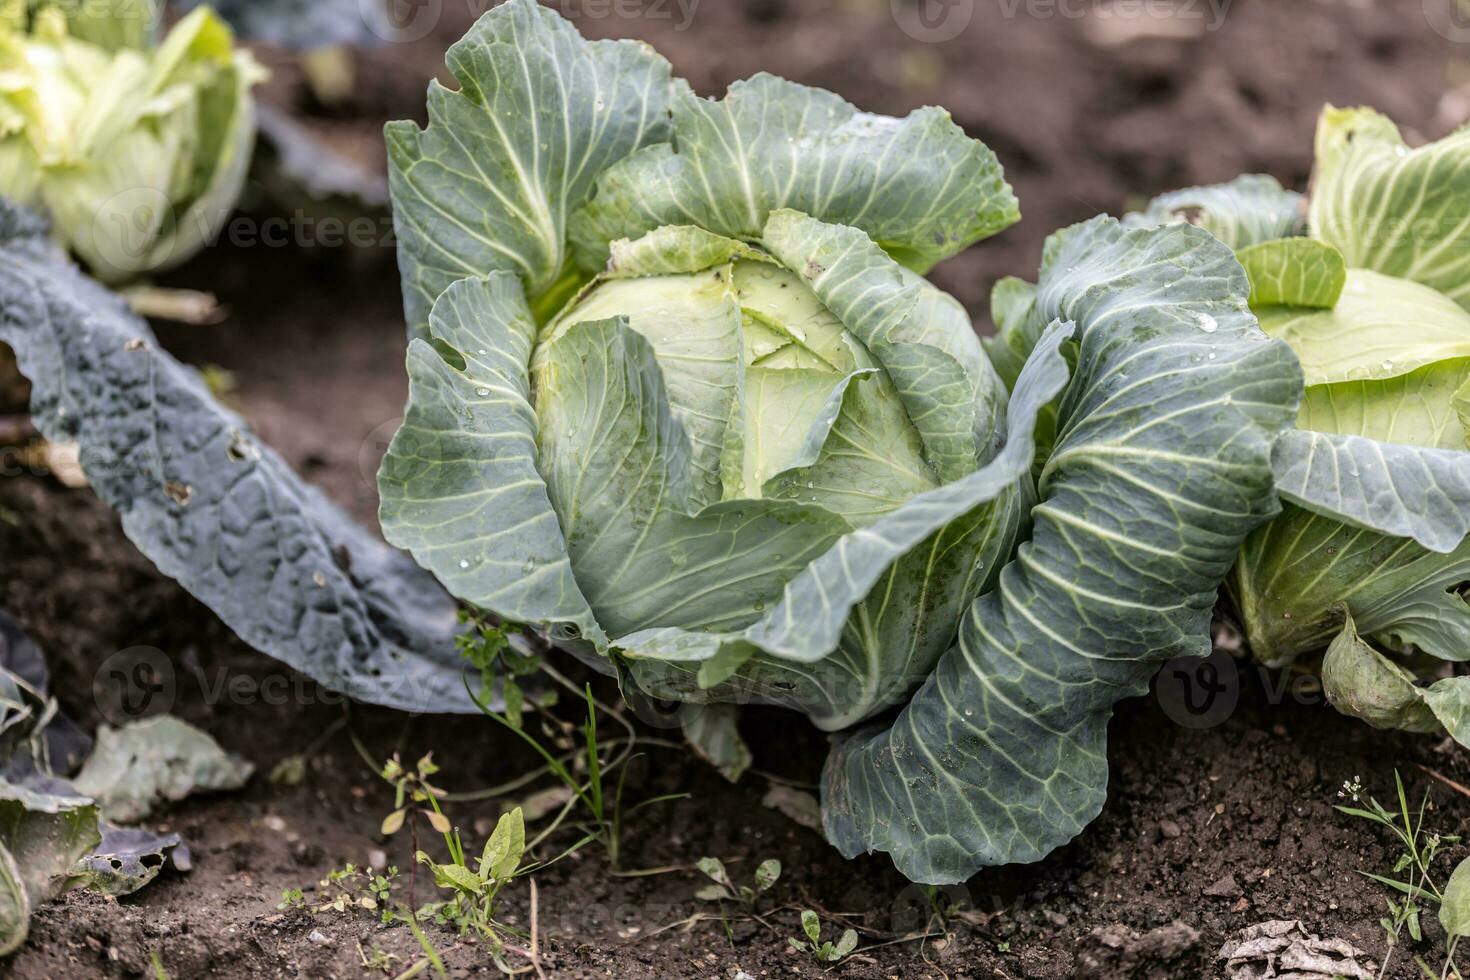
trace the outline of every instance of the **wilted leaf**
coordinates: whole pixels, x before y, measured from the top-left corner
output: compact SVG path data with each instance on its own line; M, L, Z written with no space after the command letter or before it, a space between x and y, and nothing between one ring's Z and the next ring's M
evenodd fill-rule
M250 764L225 753L209 735L179 719L166 715L128 724L119 730L103 724L97 735L97 747L74 782L78 792L96 799L109 819L120 822L134 822L145 818L159 804L179 801L193 793L239 789L244 786L254 768Z
M144 829L119 827L103 822L101 826L102 839L97 848L83 859L83 869L78 875L88 888L109 896L122 896L136 892L155 878L171 858L178 870L187 871L191 866L190 852L177 833L159 834Z

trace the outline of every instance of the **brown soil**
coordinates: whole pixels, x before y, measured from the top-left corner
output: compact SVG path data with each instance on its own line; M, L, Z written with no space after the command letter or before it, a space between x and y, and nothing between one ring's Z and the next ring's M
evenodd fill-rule
M693 898L698 876L687 870L643 878L615 877L595 845L536 875L544 969L552 977L783 977L831 972L844 977L1217 977L1216 951L1238 929L1271 918L1301 918L1312 932L1349 939L1381 960L1384 892L1357 872L1387 872L1395 857L1383 832L1332 810L1343 782L1356 779L1386 800L1397 768L1415 793L1431 792L1431 823L1449 832L1470 825L1470 803L1418 767L1470 785L1470 755L1418 738L1373 732L1322 707L1309 685L1274 697L1280 678L1243 671L1238 705L1225 721L1204 730L1177 726L1152 697L1125 704L1114 722L1109 806L1076 842L1036 866L986 871L949 896L968 911L948 919L944 938L886 944L925 926L924 899L880 857L846 863L816 834L762 804L767 777L729 786L685 752L654 747L629 780L628 800L681 791L691 797L640 812L627 829L623 867L687 866L707 853L724 858L741 879L764 857L778 857L787 869L754 921L736 915L675 926L714 907ZM942 100L962 125L997 149L1022 199L1025 223L940 269L940 279L980 313L993 278L1033 271L1047 231L1168 187L1262 169L1299 185L1307 176L1312 121L1322 101L1375 103L1425 138L1464 121L1464 53L1428 28L1418 0L1377 4L1236 2L1220 31L1185 40L1146 39L1108 48L1094 20L1005 18L1006 4L981 2L968 32L944 46L914 43L896 28L885 0L728 0L704 3L686 31L665 20L582 17L586 33L647 36L705 93L760 68L837 89L866 108L891 112ZM363 976L361 953L381 949L408 966L418 947L404 927L382 928L369 912L277 911L282 889L312 885L330 868L384 854L406 869L410 843L377 833L393 798L355 751L335 699L237 642L213 617L139 557L95 498L36 475L0 480L0 600L48 651L62 706L90 728L104 719L91 690L99 665L115 651L141 645L163 649L179 667L172 708L269 772L286 757L309 753L304 780L289 786L258 776L245 792L180 804L158 821L192 842L196 865L115 903L77 892L42 910L7 973L20 978L149 976L155 951L172 978ZM232 315L218 327L161 327L164 343L192 363L224 365L237 379L231 397L269 442L364 521L373 517L372 469L404 399L401 316L389 250L215 248L172 279L219 293ZM451 790L495 785L536 767L531 753L480 718L417 718L355 707L350 724L374 757L434 750ZM421 85L463 23L451 18L427 41L359 56L367 94L329 111L309 103L283 72L271 97L345 133L339 145L369 146L383 118L421 112ZM826 747L820 735L781 712L756 712L745 723L761 769L798 782L814 782ZM785 949L803 906L861 929L865 951L830 971ZM493 973L484 949L434 933L452 974ZM463 828L494 816L509 797L448 807ZM510 921L527 925L529 892L523 884L506 893ZM1390 978L1420 976L1402 952Z

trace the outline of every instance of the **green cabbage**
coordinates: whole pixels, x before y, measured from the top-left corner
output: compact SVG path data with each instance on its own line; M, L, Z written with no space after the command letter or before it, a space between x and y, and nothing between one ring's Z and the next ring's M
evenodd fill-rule
M146 39L131 19L112 38L98 21L69 22L60 8L47 6L0 20L0 196L47 213L58 241L81 258L100 279L117 282L182 262L208 243L222 227L242 186L255 137L251 88L264 74L247 52L235 49L229 29L208 9L197 10L179 22L157 46L139 50L124 43Z
M1252 281L1252 304L1266 333L1289 344L1302 364L1306 387L1295 430L1284 435L1272 452L1278 492L1286 503L1281 516L1248 537L1226 587L1255 658L1279 667L1330 648L1322 672L1334 705L1383 727L1399 707L1403 728L1419 729L1427 722L1465 741L1468 729L1452 721L1467 705L1459 680L1423 689L1437 711L1422 707L1411 679L1444 677L1449 663L1470 660L1470 608L1463 595L1470 576L1470 253L1464 239L1470 224L1470 130L1412 150L1389 120L1373 110L1328 108L1319 120L1316 168L1305 228L1292 230L1258 216L1299 211L1304 200L1259 177L1241 178L1269 191L1249 201L1219 196L1219 188L1197 189L1192 196L1216 194L1210 221L1221 227L1251 225L1280 232L1233 242ZM1129 220L1145 224L1160 217L1157 207ZM1368 641L1397 658L1385 659Z
M1106 722L1117 699L1140 692L1163 660L1206 653L1213 597L1245 533L1274 514L1269 447L1295 413L1301 378L1287 347L1264 336L1247 308L1248 283L1230 250L1199 229L1131 230L1103 217L1052 237L1037 288L1015 288L1006 314L1028 343L993 366L961 305L921 277L930 267L1019 218L996 157L934 107L897 119L862 113L833 94L758 74L714 101L696 96L649 47L631 42L584 41L568 23L530 0L511 0L485 15L447 55L459 90L430 85L428 126L389 124L390 176L409 330L409 409L379 473L383 531L461 599L507 620L534 626L642 693L696 704L783 704L839 735L824 781L826 833L846 854L885 850L906 875L925 882L961 881L982 865L1036 859L1077 834L1106 797ZM684 728L713 757L732 758L733 713L692 710Z

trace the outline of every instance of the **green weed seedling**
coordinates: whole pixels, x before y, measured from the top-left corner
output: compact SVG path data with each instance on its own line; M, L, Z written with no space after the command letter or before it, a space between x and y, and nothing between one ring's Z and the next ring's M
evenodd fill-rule
M826 964L837 964L855 950L858 940L857 932L850 928L844 931L836 943L821 940L821 923L817 914L808 908L801 911L802 927L808 941L802 942L793 938L787 939L791 947L809 955L818 962Z
M418 913L420 920L428 919L457 928L462 935L473 932L481 938L497 942L502 932L507 931L495 921L496 899L505 886L522 872L521 863L527 846L522 809L517 808L501 817L473 868L467 863L462 841L457 831L450 834L450 860L441 864L423 851L417 853L416 860L430 869L437 887L452 894L447 901L424 906Z
M769 859L762 862L755 871L752 885L735 885L722 861L713 857L705 857L696 862L696 868L714 882L697 890L694 896L705 901L732 901L740 903L748 909L753 909L761 893L768 891L780 877L782 868L779 860Z
M1414 943L1423 941L1422 914L1426 908L1435 907L1446 932L1446 959L1437 972L1418 955L1415 960L1426 980L1464 980L1455 958L1459 942L1470 933L1470 861L1461 862L1442 889L1436 880L1438 859L1446 846L1460 843L1460 836L1435 833L1424 826L1429 793L1425 793L1416 810L1411 810L1401 775L1395 770L1398 809L1393 812L1370 796L1365 807L1337 805L1337 811L1387 828L1397 840L1400 851L1388 876L1360 870L1360 874L1393 890L1386 900L1389 914L1379 921L1386 935L1388 949L1380 975L1384 975L1406 932ZM1363 788L1356 778L1345 784L1338 795L1359 802Z

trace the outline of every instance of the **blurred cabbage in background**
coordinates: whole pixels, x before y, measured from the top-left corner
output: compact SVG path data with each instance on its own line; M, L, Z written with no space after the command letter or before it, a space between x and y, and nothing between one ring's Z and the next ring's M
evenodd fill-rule
M39 4L8 0L0 3L0 195L49 215L55 238L79 257L99 278L115 283L175 265L195 254L215 235L232 210L247 170L256 133L251 89L265 74L247 51L237 48L230 28L208 8L199 8L183 18L155 45L159 16L147 0L110 0L106 3Z

